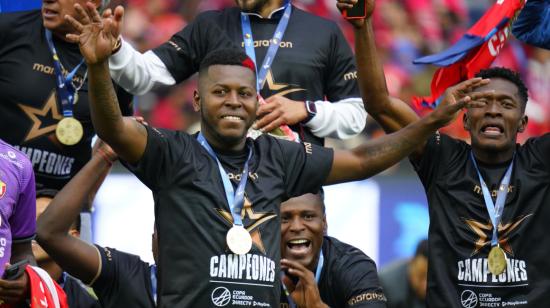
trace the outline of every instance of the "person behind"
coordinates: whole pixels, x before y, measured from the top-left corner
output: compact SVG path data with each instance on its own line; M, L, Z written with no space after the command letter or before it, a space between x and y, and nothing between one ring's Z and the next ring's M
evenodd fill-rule
M38 243L34 242L33 241L32 250L38 266L43 269L60 285L67 296L67 302L69 307L101 307L96 299L87 291L85 286L78 280L67 274L42 248ZM37 198L36 206L37 220L51 203L51 198ZM71 225L68 231L69 235L79 239L80 227L80 215L78 215Z
M232 47L243 48L254 61L258 70L259 85L258 90L267 103L258 108L258 119L254 127L268 133L282 125L288 125L298 134L302 141L323 145L325 137L350 138L364 130L367 115L362 104L356 81L356 68L351 50L337 24L299 9L286 0L236 0L238 6L218 11L209 11L199 14L196 19L162 45L143 54L136 51L127 43L122 40L121 48L109 59L111 75L115 81L131 93L143 94L160 85L173 85L187 79L197 71L206 54L215 49ZM115 36L119 35L124 11L122 7L116 7L112 17ZM280 32L282 37L276 37L275 32ZM317 35L310 35L314 28Z
M380 281L385 294L387 298L387 304L388 308L426 308L425 302L427 283L428 261L428 240L423 240L418 243L413 259L407 260L400 260L383 267L379 273Z
M327 225L323 198L322 192L315 194L309 194L289 199L281 204L281 264L285 273L282 281L285 285L280 307L385 307L386 299L380 285L374 261L357 248L326 235Z
M78 217L82 203L86 201L87 196L103 181L104 177L117 157L111 148L98 139L91 159L79 172L55 197L39 217L37 223L37 240L40 245L56 264L61 269L92 287L102 307L145 307L155 307L156 287L156 266L144 262L137 256L110 248L90 244L70 234L74 219ZM156 231L153 235L153 255L156 261ZM80 304L73 307L85 307Z
M550 150L550 133L530 139L522 145L516 144L517 135L525 129L528 120L524 113L528 97L527 89L518 74L508 69L498 67L480 71L475 78L462 83L468 86L462 90L473 99L464 116L464 128L470 134L471 144L437 133L417 148L410 158L426 191L430 212L427 307L460 307L494 303L502 306L531 307L545 307L550 301L550 279L545 247L550 247L550 237L544 228L550 216L550 207L544 206L550 202L550 165L548 161ZM417 116L406 103L388 96L383 73L376 51L370 18L353 22L355 27L357 58L362 91L367 111L375 118L388 133L396 132L417 120ZM339 8L347 8L349 0L339 0ZM368 82L361 78L366 75L370 77ZM375 2L369 0L371 8Z
M280 235L279 204L289 198L320 190L321 185L364 179L391 166L415 149L418 144L437 129L453 120L459 110L467 104L469 98L449 94L437 110L398 133L375 140L348 151L335 151L307 143L300 144L263 135L254 140L245 137L255 119L258 106L255 69L253 61L239 49L223 49L212 52L203 60L199 69L199 84L193 98L194 109L201 113L201 132L196 135L153 128L122 117L110 79L108 63L112 44L116 39L111 33L112 21L108 19L103 21L89 2L85 8L75 5L85 25L72 18L68 18L81 35L68 35L71 41L78 42L89 68L91 108L93 122L99 137L110 145L134 174L153 191L159 246L158 307L174 307L252 304L263 306L278 304L280 298L279 285Z
M4 141L0 138L0 209L0 264L0 304L4 302L14 304L19 303L27 298L29 290L29 279L26 273L14 280L4 280L5 269L11 264L26 260L31 264L35 264L31 246L31 242L35 235L36 224L35 192L34 175L30 161L25 155Z
M5 13L0 13L0 91L2 99L0 106L0 137L27 155L31 161L36 177L36 188L45 195L53 195L67 183L91 157L91 140L94 134L90 116L88 97L87 69L77 45L66 41L65 34L73 32L70 26L64 19L64 15L75 15L73 4L78 3L84 4L85 0L43 0L40 10ZM117 93L122 111L126 116L132 113L131 102L132 96L117 87ZM95 8L106 7L108 0L93 0ZM87 221L83 221L83 231L85 231Z

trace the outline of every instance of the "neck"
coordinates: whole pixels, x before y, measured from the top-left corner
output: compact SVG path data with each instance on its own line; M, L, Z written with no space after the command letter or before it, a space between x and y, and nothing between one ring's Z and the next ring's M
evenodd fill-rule
M256 13L260 14L263 18L268 18L273 11L283 6L284 0L269 0L271 1L267 1L267 2L264 6L260 8L259 12Z
M497 164L504 163L512 159L515 151L515 147L513 147L504 151L491 151L483 150L473 147L472 146L472 150L476 159L481 162L487 164Z
M245 149L246 143L246 137L240 139L240 140L233 142L227 140L223 138L219 138L219 137L212 134L207 130L202 130L202 132L209 145L216 151L224 152L225 153L230 152L234 152L236 153L241 152Z
M317 269L319 262L319 257L320 253L321 252L317 253L315 257L313 262L312 262L308 268L314 275L315 277Z
M38 266L46 271L51 276L54 281L58 281L62 275L63 271L59 265L52 260L45 260L43 261L37 262Z

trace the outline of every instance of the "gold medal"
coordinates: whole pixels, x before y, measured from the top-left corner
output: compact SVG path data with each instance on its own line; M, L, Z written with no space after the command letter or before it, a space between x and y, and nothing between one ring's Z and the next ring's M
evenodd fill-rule
M83 129L82 125L79 121L72 117L65 117L57 124L56 131L56 136L59 141L63 144L69 146L75 145L82 139L83 135Z
M502 273L503 273L507 266L505 253L499 246L495 246L491 248L488 258L488 264L489 270L492 274L496 276L501 274Z
M248 253L251 249L252 245L252 239L249 232L241 225L234 225L228 232L226 236L226 241L229 248L232 252L236 254L241 255Z

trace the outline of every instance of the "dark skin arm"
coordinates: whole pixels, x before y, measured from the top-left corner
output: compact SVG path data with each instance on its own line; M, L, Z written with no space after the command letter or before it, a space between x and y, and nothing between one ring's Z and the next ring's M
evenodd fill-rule
M47 208L37 220L37 240L44 250L65 270L75 277L86 283L92 282L98 272L100 261L97 249L93 246L68 233L71 226L80 212L83 204L86 200L90 192L94 190L98 184L109 171L111 165L108 161L112 161L116 159L114 152L99 140L103 144L94 153L91 159L77 174L56 196Z
M112 147L121 158L130 163L135 163L140 160L145 150L147 139L147 131L143 125L131 119L122 116L110 76L108 64L108 58L111 54L112 48L117 38L113 29L115 22L112 18L107 18L102 22L98 12L93 4L88 2L84 8L78 4L74 4L79 18L79 22L70 16L64 16L79 34L67 34L67 40L79 44L80 51L86 62L88 69L89 87L95 91L89 91L91 116L97 135Z
M318 308L328 308L328 306L321 299L321 298L314 275L311 271L299 263L291 260L283 259L281 261L281 266L283 269L287 269L289 274L299 279L295 285L291 279L285 275L282 280L296 305L299 307Z
M29 282L27 274L23 273L24 274L14 280L8 280L0 279L0 299L8 303L15 304L29 297ZM10 260L11 264L13 264L24 259L28 260L30 265L35 265L36 263L32 252L31 241L20 243L16 243L12 244L12 254ZM6 264L5 268L9 267L10 264Z

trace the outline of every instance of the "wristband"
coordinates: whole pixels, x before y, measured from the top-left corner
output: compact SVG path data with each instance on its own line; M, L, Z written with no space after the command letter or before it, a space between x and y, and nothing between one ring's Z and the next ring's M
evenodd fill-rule
M307 113L307 117L302 122L302 124L306 124L307 123L313 119L317 113L316 106L315 102L311 101L306 101L304 102L306 109Z

